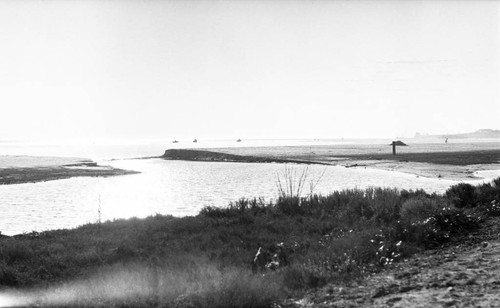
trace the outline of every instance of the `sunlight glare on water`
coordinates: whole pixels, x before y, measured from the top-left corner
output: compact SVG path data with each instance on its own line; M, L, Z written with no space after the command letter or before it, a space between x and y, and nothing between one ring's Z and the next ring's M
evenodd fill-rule
M278 196L277 175L282 177L286 166L282 164L203 162L171 161L159 159L123 160L110 162L114 167L141 171L140 174L104 178L92 177L82 177L53 181L0 186L2 216L0 220L2 234L9 234L63 228L69 228L98 221L100 210L102 221L120 218L141 217L157 214L170 214L175 216L196 215L203 206L224 206L241 198L263 197L267 201L274 199ZM290 165L299 172L307 167L307 177L303 194L309 193L311 183L319 182L313 192L325 194L337 190L348 188L364 188L374 186L395 187L405 189L423 189L429 192L443 192L456 181L431 179L403 173L369 169L362 169L314 165Z
M66 160L75 160L67 157L87 157L95 160L102 165L111 165L118 168L140 171L140 174L111 177L78 177L54 181L8 185L0 185L0 233L9 235L27 232L76 227L83 224L120 218L141 217L157 214L168 214L177 216L196 215L203 206L224 206L241 198L262 198L266 201L274 200L279 194L277 186L277 176L284 180L285 165L278 164L171 161L159 159L141 159L107 160L118 157L134 157L159 156L169 147L196 147L191 143L172 144L168 141L142 142L136 144L122 143L73 144L62 146L55 144L0 143L1 153L11 155L45 155L43 159L23 156L5 157L3 166L14 165L20 167L36 164L49 165L53 163L60 164ZM312 192L326 194L336 190L372 187L394 187L402 189L423 189L429 192L443 192L458 181L426 178L404 173L371 169L313 165L288 165L299 173L306 167L308 175L302 193L308 195L311 182L319 182ZM352 141L326 140L245 140L240 144L233 141L208 141L200 140L196 146L209 148L235 146L300 145L348 144L347 149L368 149L372 152L375 145L365 144L350 145ZM476 173L488 180L499 175L498 171L483 171ZM426 145L415 144L411 149L439 147L435 144ZM478 146L463 143L454 145L458 149ZM469 183L482 183L484 180L470 180ZM384 139L378 144L385 144Z

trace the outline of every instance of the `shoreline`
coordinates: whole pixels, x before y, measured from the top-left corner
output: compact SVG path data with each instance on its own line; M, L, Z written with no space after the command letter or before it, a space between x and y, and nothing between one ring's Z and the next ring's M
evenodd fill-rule
M167 149L163 155L158 158L169 160L199 161L204 162L230 162L253 163L284 163L307 164L317 164L330 165L327 163L315 162L299 159L293 159L270 157L251 155L239 155L213 151L209 150L189 149Z
M389 171L395 171L414 175L418 177L453 180L479 180L485 178L478 176L477 171L500 171L500 142L496 143L483 143L471 144L465 150L462 144L451 145L419 144L398 148L398 155L389 154L390 147L386 145L343 145L321 146L286 146L180 149L169 149L161 156L137 158L142 159L158 158L162 159L210 162L274 163L316 164L323 165L341 166L347 168L368 168ZM104 177L139 173L136 171L120 169L100 164L88 159L65 157L24 156L5 155L0 157L0 185L30 183L64 179L75 177Z
M453 151L417 152L401 153L396 155L380 153L381 148L368 149L337 149L333 147L297 147L244 148L188 149L167 150L160 158L172 160L233 162L262 163L285 163L316 164L338 166L349 168L369 168L390 171L397 171L421 177L455 180L485 179L475 174L479 171L500 170L500 149L483 149L463 151ZM351 150L352 154L346 153Z
M347 161L344 161L339 165L348 168L367 168L388 171L400 172L426 178L437 179L462 181L467 180L477 180L486 179L486 178L478 175L477 173L483 171L492 171L500 173L500 164L487 164L467 165L461 166L441 164L414 162L397 162L388 160L382 161L376 161L372 160L368 161L358 160L351 160ZM352 166L351 163L355 163Z
M0 185L6 185L41 182L79 177L104 177L133 174L136 174L140 172L129 170L125 170L105 165L99 165L98 163L88 159L63 157L48 157L26 156L0 156Z

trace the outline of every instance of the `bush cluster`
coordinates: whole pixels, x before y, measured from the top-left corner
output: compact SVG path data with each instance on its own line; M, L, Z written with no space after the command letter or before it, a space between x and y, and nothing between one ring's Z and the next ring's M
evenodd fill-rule
M199 214L208 217L235 217L236 211L240 216L247 216L252 226L263 220L273 223L275 227L267 231L287 230L280 240L290 245L295 244L299 247L292 256L292 266L284 270L286 277L286 286L292 289L303 289L317 286L329 280L348 277L355 277L376 270L382 266L392 263L421 249L436 247L450 240L454 236L464 234L478 227L483 217L500 215L500 206L498 202L500 194L500 178L491 183L487 183L476 186L464 183L457 184L449 188L444 195L429 194L422 190L412 191L382 188L352 189L337 191L327 195L312 195L301 198L294 195L282 196L274 203L258 203L254 200L242 200L225 208L206 208ZM294 228L280 228L281 222L288 222L292 217L296 223Z
M477 186L474 186L468 183L460 183L452 186L446 191L445 195L455 207L460 208L474 207L479 206L483 206L490 203L494 200L500 200L500 178L495 178L492 183L484 183Z

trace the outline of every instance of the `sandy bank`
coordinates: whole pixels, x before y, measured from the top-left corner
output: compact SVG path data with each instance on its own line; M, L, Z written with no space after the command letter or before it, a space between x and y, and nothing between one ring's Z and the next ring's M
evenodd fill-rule
M28 183L64 179L74 177L88 176L95 177L99 176L102 177L113 176L138 173L135 171L124 170L106 166L98 165L97 163L87 159L78 158L58 157L17 156L0 156L0 185Z
M265 162L296 162L335 165L351 168L372 168L391 171L397 171L425 177L457 180L478 179L482 178L475 172L487 170L500 170L500 142L490 142L486 143L456 144L417 144L406 147L398 147L398 155L392 155L390 145L349 145L274 147L252 147L230 148L200 149L195 152L204 152L204 160L195 155L187 160L198 160L209 161L213 160L226 161ZM219 159L205 159L210 156L205 153L217 152ZM225 154L232 159L220 159ZM178 156L170 159L185 159ZM252 161L245 158L252 157Z
M226 162L234 162L257 163L310 163L309 161L301 159L291 159L272 157L249 155L241 155L205 150L183 149L170 149L165 151L164 155L160 157L169 160L203 161Z

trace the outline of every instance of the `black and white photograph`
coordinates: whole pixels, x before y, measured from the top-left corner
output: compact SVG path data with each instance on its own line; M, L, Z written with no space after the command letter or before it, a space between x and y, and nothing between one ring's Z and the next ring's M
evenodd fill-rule
M500 1L485 0L0 0L0 307L324 308L333 307L500 307Z

